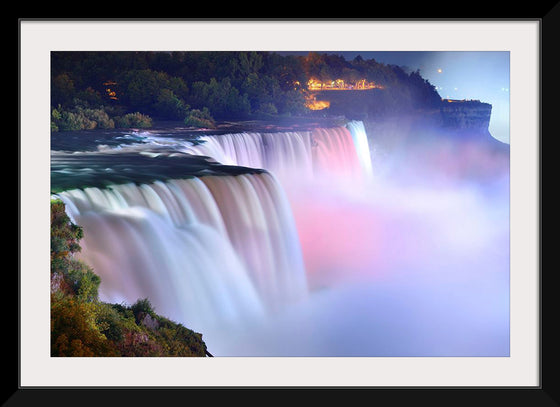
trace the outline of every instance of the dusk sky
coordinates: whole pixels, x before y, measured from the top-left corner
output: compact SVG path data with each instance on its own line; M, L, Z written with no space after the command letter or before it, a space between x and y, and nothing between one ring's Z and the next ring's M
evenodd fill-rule
M434 85L442 98L459 99L473 99L492 104L492 115L490 125L490 133L496 138L509 144L509 94L510 90L509 57L509 52L501 51L494 52L486 51L369 51L351 51L337 52L325 51L331 53L343 55L346 59L351 60L360 54L364 59L374 59L379 62L407 67L411 71L419 69L422 76ZM304 55L308 52L300 52L300 54Z

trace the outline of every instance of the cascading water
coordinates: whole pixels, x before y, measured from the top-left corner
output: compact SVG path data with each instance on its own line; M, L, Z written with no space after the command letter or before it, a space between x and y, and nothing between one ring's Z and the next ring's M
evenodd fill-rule
M445 160L436 172L410 161L413 156L448 157L452 163L464 165L466 174L484 162L496 162L496 156L478 145L450 156L435 143L391 156L391 168L399 168L399 173L373 177L370 150L363 122L353 121L341 127L276 132L262 131L192 136L176 132L165 135L154 131L103 138L87 151L66 151L55 147L51 153L51 179L71 218L85 229L81 256L101 277L101 300L130 303L148 297L157 312L203 334L209 350L216 356L509 356L508 192L508 168L487 175L491 181L448 176L450 166ZM443 183L439 174L448 175Z
M350 122L349 127L317 128L311 131L293 132L277 132L273 133L259 132L203 136L200 144L193 146L187 145L183 151L193 154L212 157L220 163L255 168L263 168L274 173L281 180L290 182L295 178L309 181L317 177L327 176L334 177L360 177L369 170L371 173L371 160L367 143L367 136L361 122Z
M307 292L305 276L298 240L288 204L274 178L268 173L228 176L211 176L138 185L131 184L115 185L102 189L96 187L64 191L57 195L66 203L70 217L86 231L82 243L84 260L93 267L103 280L99 295L108 301L133 303L137 298L149 298L161 313L196 327L200 324L232 322L238 323L266 310L274 310L282 304L303 299Z
M306 298L309 292L300 243L289 200L277 178L285 183L307 181L320 176L356 176L362 171L351 132L344 127L298 132L258 132L203 136L196 143L181 139L154 137L148 133L128 138L129 144L113 146L105 145L92 152L68 154L53 152L54 174L67 173L90 174L90 178L101 179L105 174L132 179L124 183L104 182L102 186L67 189L56 194L65 202L69 216L85 229L81 257L101 276L100 297L104 301L132 303L141 298L148 298L160 313L203 332L219 326L241 326ZM191 154L207 157L219 164L267 170L254 173L207 175L189 160ZM162 173L161 167L176 167L185 161L190 162L185 168L192 172L195 166L199 175L185 179L172 176L151 182L143 182L143 176ZM77 163L86 167L79 170L65 169ZM177 159L167 164L153 164L165 160Z
M362 170L365 177L370 178L373 176L372 159L367 135L363 121L354 120L347 123L347 127L352 137Z

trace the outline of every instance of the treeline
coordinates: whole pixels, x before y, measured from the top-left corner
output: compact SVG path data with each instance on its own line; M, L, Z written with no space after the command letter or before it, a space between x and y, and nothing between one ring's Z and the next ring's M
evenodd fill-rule
M342 79L350 82L363 79L385 86L384 92L390 95L391 109L414 108L437 105L441 100L434 87L417 72L407 73L401 67L379 63L372 59L366 60L358 56L350 62L337 55L310 53L306 56L282 55L272 52L231 51L185 52L52 52L51 57L51 101L53 130L73 130L81 128L148 127L155 120L181 120L192 126L212 127L216 121L301 116L312 114L305 106L308 97L307 82L312 78L322 81Z
M178 357L193 356L203 357L209 355L201 335L177 323L157 314L148 299L140 299L132 305L104 303L98 299L98 290L101 280L91 267L74 257L81 249L79 242L83 235L82 228L72 223L66 213L64 203L54 199L51 203L51 356L81 357L154 356L174 356Z

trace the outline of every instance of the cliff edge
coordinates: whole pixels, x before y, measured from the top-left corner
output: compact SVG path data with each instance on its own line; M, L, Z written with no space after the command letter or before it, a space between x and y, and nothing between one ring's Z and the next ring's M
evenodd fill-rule
M458 130L471 130L488 131L492 108L491 104L473 100L461 100L443 99L442 104L440 109L442 122L443 127Z

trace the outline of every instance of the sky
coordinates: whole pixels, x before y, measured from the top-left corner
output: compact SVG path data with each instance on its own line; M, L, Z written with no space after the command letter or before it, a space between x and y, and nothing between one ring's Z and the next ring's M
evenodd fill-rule
M379 62L407 67L411 72L419 69L422 76L434 85L442 98L459 99L473 99L492 104L492 114L489 129L491 134L499 140L509 143L509 97L510 91L509 52L504 51L368 51L346 51L331 53L340 54L350 61L358 55L365 59L374 59Z

